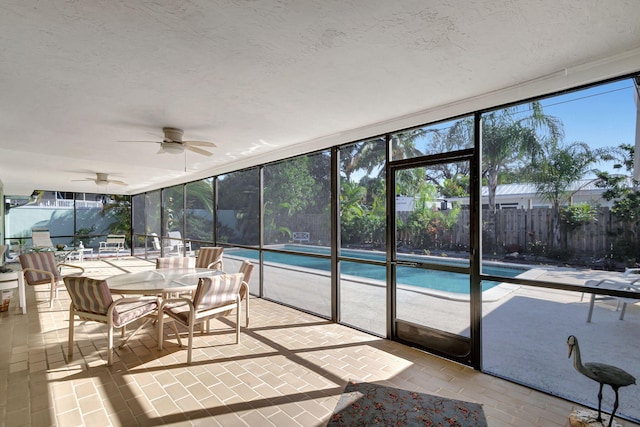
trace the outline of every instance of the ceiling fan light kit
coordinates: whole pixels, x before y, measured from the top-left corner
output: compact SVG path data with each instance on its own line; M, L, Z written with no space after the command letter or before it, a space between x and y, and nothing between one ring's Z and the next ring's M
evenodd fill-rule
M165 141L161 143L161 152L164 152L172 154L179 154L183 153L184 149L184 148L180 143L174 142Z
M188 150L201 155L208 156L212 156L213 153L199 147L206 147L211 148L216 147L216 144L206 141L197 141L183 140L184 131L182 129L171 127L163 127L162 130L165 137L160 141L120 141L123 142L133 142L156 143L160 144L160 153L180 154Z

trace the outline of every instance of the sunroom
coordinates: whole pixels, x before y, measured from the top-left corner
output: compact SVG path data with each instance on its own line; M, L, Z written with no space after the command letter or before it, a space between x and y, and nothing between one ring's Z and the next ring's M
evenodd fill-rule
M550 4L548 8L483 2L464 10L406 2L364 10L355 4L288 6L271 1L248 10L234 3L214 12L208 4L112 6L57 4L28 11L18 3L7 8L12 17L34 21L23 41L11 38L28 56L44 53L52 67L24 77L11 67L15 87L35 81L51 113L35 108L35 93L24 90L32 108L20 104L17 93L5 86L13 106L1 145L2 240L7 264L31 249L31 230L47 228L54 243L101 276L151 265L157 257L197 257L201 247L224 246L225 267L234 271L247 258L257 266L249 287L260 327L242 330L259 347L267 342L260 332L285 327L273 318L290 317L300 324L323 326L316 343L311 329L285 344L270 336L268 344L298 364L306 346L315 359L299 363L319 378L315 395L310 381L296 390L293 378L281 379L279 396L216 398L220 402L168 409L160 403L185 397L145 389L143 405L115 418L116 409L92 407L74 390L79 419L86 423L98 412L113 425L213 421L250 424L259 418L277 424L280 414L301 425L326 424L348 379L359 379L481 403L490 425L564 425L573 408L598 408L597 383L578 372L566 356L568 335L580 337L585 361L609 362L637 376L640 315L634 269L640 268L638 224L639 135L640 29L633 16L639 6L622 0L608 5ZM125 383L142 371L153 371L144 381L157 381L182 360L175 350L152 357L136 344L119 352L121 375L101 365L102 354L89 348L101 337L88 329L82 362L74 363L58 348L66 344L65 297L47 314L38 288L27 288L27 320L22 321L15 297L0 320L10 328L5 391L17 371L30 387L60 380L75 390L88 378L107 375ZM357 364L357 352L348 354L344 372L329 343L335 326L340 348L371 340L374 351L402 352L402 360ZM235 360L231 346L207 344L195 369L181 366L179 376L216 375L215 362L241 363L251 359L249 349ZM0 404L10 425L26 410L32 425L63 423L74 405L16 409L9 395ZM616 420L631 425L640 421L640 390L633 386L621 388ZM37 349L16 336L22 325L50 332L53 346ZM126 257L98 257L100 244L111 234L126 235ZM548 416L508 408L528 405L527 396L504 402L482 395L533 393L530 403ZM501 198L507 185L533 187L536 201ZM92 32L71 18L106 25L91 47L79 37ZM428 387L436 375L428 363L444 371L460 369L461 376L438 378L449 386ZM195 62L196 41L214 50ZM604 412L611 412L614 395L605 387ZM134 55L163 38L159 52ZM500 382L496 389L483 385L473 392L475 381ZM67 22L71 28L57 36L45 36ZM16 149L18 123L27 143ZM106 53L100 61L92 56L92 48ZM77 106L55 108L53 99ZM178 378L182 394L192 384ZM219 386L231 390L237 384L232 380ZM222 83L212 81L206 66Z

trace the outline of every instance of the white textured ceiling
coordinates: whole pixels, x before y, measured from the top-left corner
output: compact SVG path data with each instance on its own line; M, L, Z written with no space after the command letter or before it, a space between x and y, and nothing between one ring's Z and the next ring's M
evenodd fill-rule
M130 184L125 187L110 185L107 191L129 194L224 172L504 102L640 70L640 1L634 0L249 0L138 1L130 0L2 0L0 6L0 176L6 195L30 194L33 189L95 192L94 182L74 182L101 171ZM216 142L215 156L209 158L191 153L184 155L158 154L157 144L117 142L161 139L163 125L184 128L184 138Z

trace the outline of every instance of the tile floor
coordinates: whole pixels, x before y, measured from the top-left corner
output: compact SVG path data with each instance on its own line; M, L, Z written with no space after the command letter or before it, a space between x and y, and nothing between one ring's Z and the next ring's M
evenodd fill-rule
M15 297L8 312L0 313L0 426L199 426L322 426L328 422L348 379L382 383L396 387L481 403L490 426L568 426L568 415L579 406L479 372L399 344L377 338L265 300L252 298L250 329L243 328L239 345L232 344L234 335L228 320L215 321L211 336L195 337L192 366L186 366L186 350L178 347L168 327L165 349L158 352L154 326L149 325L116 354L113 367L106 367L106 331L102 324L76 321L76 339L73 361L67 355L68 296L63 290L51 310L48 305L46 287L27 287L28 315L21 315ZM152 268L153 264L130 258L117 260L85 261L86 275L104 277L121 272ZM636 424L620 421L625 427Z

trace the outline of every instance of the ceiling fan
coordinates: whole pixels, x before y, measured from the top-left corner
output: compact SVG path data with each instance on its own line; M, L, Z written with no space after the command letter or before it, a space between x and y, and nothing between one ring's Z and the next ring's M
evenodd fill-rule
M106 173L96 173L96 177L94 178L86 178L79 180L72 180L75 181L94 181L97 186L107 186L108 184L127 185L127 183L119 180L109 180L108 178L108 174Z
M204 141L185 141L182 139L184 131L181 129L170 127L163 127L164 139L161 141L122 141L125 142L146 142L159 143L161 146L159 153L163 153L178 154L183 153L185 149L202 155L209 156L214 154L199 147L216 147L215 143Z

